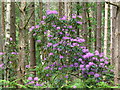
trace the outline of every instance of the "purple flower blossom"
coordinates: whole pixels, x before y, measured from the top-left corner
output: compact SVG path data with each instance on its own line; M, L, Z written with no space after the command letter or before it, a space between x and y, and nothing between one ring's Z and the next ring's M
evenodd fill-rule
M67 17L66 16L62 16L64 17L60 18L60 20L67 20Z
M73 88L76 88L76 86L73 86Z
M89 52L90 53L86 53L86 55L83 55L83 58L88 58L94 56L94 54Z
M52 43L48 43L47 46L48 47L52 46Z
M99 53L96 49L95 54L95 55L99 55Z
M100 77L100 75L96 73L94 76L96 78Z
M53 37L53 35L48 35L48 37Z
M44 68L45 70L50 68L48 67L50 66L48 66Z
M56 27L56 25L51 25L54 27Z
M5 53L4 52L0 52L0 55L4 55Z
M91 66L95 64L93 62L89 62L90 67Z
M46 74L47 77L51 75L47 74Z
M77 16L73 16L71 17L75 19L76 17Z
M42 41L40 40L36 40L36 42L40 43Z
M64 56L60 55L59 57L60 59L64 58Z
M77 16L80 18L82 18L82 16Z
M71 39L71 37L64 37L61 39Z
M38 28L41 26L37 25L34 27Z
M68 26L68 28L72 28L72 26Z
M87 49L82 49L82 52L86 53L90 50Z
M49 10L47 10L47 15L54 14L58 14L58 12L54 10L53 11Z
M28 80L33 80L32 77L28 77Z
M63 76L66 78L68 78L68 76Z
M2 68L4 64L2 64L4 63L0 64L0 68Z
M86 65L87 70L90 66L91 65Z
M53 53L49 53L49 56L54 55Z
M69 66L69 67L73 67L75 65L72 64L70 65Z
M34 80L37 81L38 81L38 77L35 77Z
M58 43L57 43L52 46L55 47L59 45Z
M82 22L78 21L77 22L78 24L82 24Z
M15 52L11 52L11 54L17 55L19 53Z
M104 61L105 65L106 64L110 63L108 61Z
M83 60L80 58L77 60L81 62Z
M72 30L72 32L75 32L75 30Z
M100 62L104 61L104 59L100 59Z
M57 30L61 28L59 27L56 28Z
M81 70L83 67L84 69L84 65L80 65Z
M88 74L90 75L94 75L94 72L89 72Z
M42 84L40 84L36 83L35 86L42 86Z
M31 81L27 84L33 84L34 82L35 81Z
M24 67L29 68L30 68L30 65L27 65Z
M58 70L62 70L62 67L59 67Z
M12 39L14 38L10 37L10 41L14 40Z
M44 19L47 17L45 16L41 17Z

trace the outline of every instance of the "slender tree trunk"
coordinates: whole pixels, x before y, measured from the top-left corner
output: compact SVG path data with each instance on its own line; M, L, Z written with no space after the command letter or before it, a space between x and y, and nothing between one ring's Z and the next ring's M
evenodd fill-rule
M25 37L26 39L25 35L26 31L25 32L26 28L27 27L23 27L26 23L26 18L25 20L26 14L25 10L26 4L26 2L22 1L21 4L21 25L19 29L19 58L18 62L19 62L17 70L17 78L21 80L18 81L19 84L23 84L23 82L25 71L25 61L26 55L25 50L26 48Z
M82 26L83 31L82 34L83 32L83 37L85 40L86 41L85 45L87 48L87 19L86 6L86 2L82 2L83 10L82 16L83 20L83 28Z
M59 16L61 16L62 17L64 13L63 10L64 6L64 2L59 2Z
M116 22L115 36L115 40L114 38L115 42L114 45L115 43L115 54L114 52L115 58L114 57L115 61L114 59L115 65L115 67L114 74L115 72L114 79L115 84L120 84L120 9L117 9ZM118 3L119 5L120 7L120 2Z
M33 37L34 32L33 33L30 33L30 66L31 66L31 68L35 68L36 67L36 54L35 53L36 51L35 51L35 38ZM30 19L30 26L34 26L35 25L35 12L34 11L35 11L35 5L34 2L31 2L31 5L30 5L30 12L32 15L31 19ZM33 72L35 76L36 75L36 72L35 71ZM34 12L34 13L33 12ZM32 13L33 13L33 14Z
M110 48L111 54L110 53L111 59L110 63L111 61L111 65L114 65L115 63L115 59L114 58L115 54L114 50L115 52L115 33L116 25L115 27L116 19L116 15L115 15L117 8L115 6L111 5L110 4L110 8L111 22L111 26L110 24L111 28L111 42L110 46L111 44Z
M102 3L101 2L97 2L97 26L96 39L97 37L96 44L96 48L100 53L101 51L101 46L102 48L101 43L101 23L102 15L101 17L102 9Z
M40 15L39 16L42 21L43 11L42 13L43 8L43 4L42 0L39 2L40 7L39 11L40 9L39 13Z
M104 33L104 55L106 58L107 54L107 42L108 36L107 38L108 30L108 4L105 3L105 20Z
M5 35L5 6L3 1L1 4L1 10L2 8L1 13L1 27L0 31L1 29L0 34L0 43L1 41L0 46L0 52L3 52L4 50L4 39L3 39ZM4 80L4 75L3 71L4 73L4 69L0 75L2 80ZM3 59L5 58L1 57L0 60L0 64L1 64L5 61Z

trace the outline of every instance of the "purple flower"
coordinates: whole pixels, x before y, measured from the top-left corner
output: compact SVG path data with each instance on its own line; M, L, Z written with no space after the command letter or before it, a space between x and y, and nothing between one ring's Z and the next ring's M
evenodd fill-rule
M10 37L10 41L12 41L14 39Z
M67 33L66 32L66 36L69 36L71 34Z
M27 65L24 67L29 68L30 68L30 65Z
M36 83L35 86L42 86L42 84L40 84Z
M64 56L60 55L59 57L60 59L64 58Z
M53 53L49 53L49 56L54 55Z
M82 24L82 22L78 21L77 22L78 24Z
M33 80L32 77L28 77L28 80Z
M56 27L56 25L51 25L54 27Z
M100 77L100 75L96 73L94 76L95 78Z
M31 81L27 84L33 84L34 82L35 81Z
M78 67L78 63L74 63L74 66L77 67Z
M87 49L82 49L82 52L86 53L90 50Z
M75 30L72 30L72 32L75 32Z
M52 46L52 43L48 43L47 46L47 47Z
M0 52L0 55L4 55L4 53L2 52Z
M63 76L66 78L68 78L68 76Z
M34 80L37 81L38 81L38 77L35 77Z
M89 52L90 53L86 53L86 55L83 55L83 58L88 58L94 56L94 54Z
M60 20L66 20L68 18L66 16L62 16L64 17L60 18Z
M11 54L17 55L19 53L15 52L11 52Z
M90 75L94 75L94 72L89 72L88 74Z
M78 39L78 43L79 41L80 43L85 42L85 39Z
M82 18L82 16L77 16L80 18Z
M41 17L44 19L47 17L45 16Z
M90 67L91 66L95 64L93 62L89 62Z
M76 86L73 86L73 88L76 88Z
M57 43L52 46L55 47L59 45L58 43Z
M48 74L46 74L46 76L51 76Z
M59 27L56 28L57 30L61 28Z
M64 37L61 39L72 39L69 37Z
M37 25L34 27L38 28L41 26Z
M90 66L91 65L86 65L87 70Z
M36 42L40 43L42 41L40 40L36 40Z
M77 60L81 62L83 60L80 58Z
M53 37L53 35L48 35L48 37Z
M110 63L108 61L104 61L105 65L106 64Z
M104 59L100 59L100 62L104 61Z
M84 69L84 65L80 65L81 70L83 67Z
M53 11L49 10L47 10L47 15L54 14L58 14L58 12L54 10Z
M71 17L75 19L76 17L77 16L73 16Z
M61 70L62 68L63 67L59 67L58 70Z
M72 28L72 26L68 26L68 28Z
M95 55L99 55L99 51L96 50L95 53Z
M2 68L4 64L2 64L4 63L0 64L0 68Z
M73 67L75 65L72 64L70 65L69 66L69 67Z
M48 67L50 66L48 66L44 68L45 70L50 68Z

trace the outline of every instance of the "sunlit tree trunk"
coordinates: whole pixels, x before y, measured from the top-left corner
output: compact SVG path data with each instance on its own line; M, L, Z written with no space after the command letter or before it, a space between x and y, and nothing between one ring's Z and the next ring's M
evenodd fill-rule
M104 33L104 55L106 58L107 54L107 42L108 36L107 38L108 32L108 5L109 4L105 3L105 20Z
M115 33L116 25L115 27L116 19L116 15L115 15L117 8L115 6L111 5L110 6L110 15L111 19L110 23L111 21L110 27L111 25L110 29L111 27L111 40L110 49L111 55L110 53L111 59L110 63L111 61L111 65L114 65L115 64L114 60L115 62L114 58L115 54L114 50L115 52Z
M102 10L102 3L101 2L97 2L97 26L96 39L97 37L96 42L96 48L100 53L101 51L101 46L102 48L101 43L101 26L102 14L101 16Z
M35 38L33 37L34 32L30 33L30 66L31 68L35 68L36 67L36 54L35 54L36 51L35 51ZM35 25L35 12L34 12L35 11L35 5L34 2L31 2L31 5L30 5L30 13L32 14L32 16L30 20L30 26L34 26ZM34 76L36 73L35 71L33 72ZM34 13L33 12L34 12ZM33 14L32 13L33 13Z

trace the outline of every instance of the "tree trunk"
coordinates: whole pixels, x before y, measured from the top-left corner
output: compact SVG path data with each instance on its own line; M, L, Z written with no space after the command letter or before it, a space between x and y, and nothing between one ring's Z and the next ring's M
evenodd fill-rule
M96 39L97 37L96 42L96 48L100 53L101 51L101 46L102 48L101 43L101 23L102 15L101 17L102 9L102 3L101 2L97 2L97 26Z
M105 3L105 21L104 34L104 55L106 58L107 54L107 40L108 36L107 38L108 28L108 4Z
M36 54L35 53L36 51L35 51L35 38L33 37L34 32L30 33L30 66L31 68L35 68L36 67ZM30 12L32 15L31 19L30 19L30 26L34 26L35 25L35 12L34 11L35 11L35 5L34 2L31 2L31 5L30 5ZM36 75L36 72L34 71L33 74ZM33 12L34 12L34 13ZM32 13L33 13L33 14Z
M115 84L120 84L120 9L117 9L116 22L115 36L115 44L114 42L115 46L115 54L114 52L115 58L114 57L115 60L115 70L114 71L115 75L113 76L115 76L114 80ZM118 3L119 4L120 6L120 3ZM119 6L119 8L120 8L120 7Z

